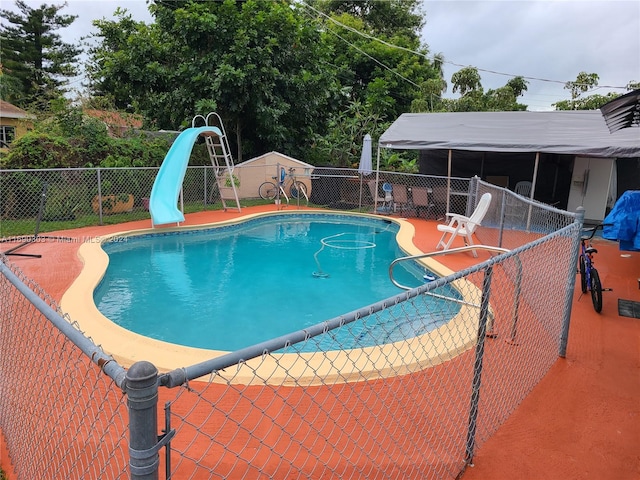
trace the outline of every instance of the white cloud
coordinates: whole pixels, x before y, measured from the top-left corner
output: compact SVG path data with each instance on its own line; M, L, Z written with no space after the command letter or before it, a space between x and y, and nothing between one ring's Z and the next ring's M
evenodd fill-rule
M459 65L447 64L445 70L446 80L463 65L471 65L480 69L552 81L530 80L528 93L520 100L532 110L551 109L551 103L570 98L569 91L563 88L565 82L574 80L581 71L599 74L601 86L625 86L631 80L640 81L640 1L435 1L425 0L424 5L427 21L423 34L423 41L428 44L432 53L443 53L445 60ZM505 84L509 77L481 71L482 82L485 89L496 88ZM597 93L606 93L612 89L600 88ZM450 91L448 96L455 97ZM624 90L612 90L620 93Z

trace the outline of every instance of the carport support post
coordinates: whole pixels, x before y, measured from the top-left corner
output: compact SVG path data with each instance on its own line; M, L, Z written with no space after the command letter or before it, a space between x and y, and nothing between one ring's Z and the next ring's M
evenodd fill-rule
M481 378L483 366L484 351L487 327L489 300L493 266L489 265L486 269L483 281L481 303L476 345L471 398L465 457L465 462L468 466L472 464L476 440L477 420L479 407L480 395Z
M158 373L157 367L146 361L141 361L132 365L127 372L125 380L125 391L127 395L127 400L129 415L129 433L130 437L129 452L130 480L158 480L159 455L156 447L158 442L157 431Z
M532 185L530 193L530 200L533 201L534 199L535 192L539 165L540 156L540 152L536 152L534 164L534 169L532 181ZM527 225L527 232L530 228L532 209L533 205L530 203L528 208Z
M448 151L447 184L447 193L446 212L450 212L450 208L451 186L452 163L452 151L450 148Z
M374 213L378 213L377 211L378 195L379 177L380 157L381 151L380 153L380 148L379 144L377 150L376 171L375 187L374 208Z

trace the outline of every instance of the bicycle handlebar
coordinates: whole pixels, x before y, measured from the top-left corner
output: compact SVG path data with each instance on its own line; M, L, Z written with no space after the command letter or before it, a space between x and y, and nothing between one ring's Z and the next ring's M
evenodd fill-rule
M585 235L581 236L582 241L583 240L590 240L594 237L596 232L599 228L603 228L603 224L600 224L595 226L587 228L583 228L583 233L586 233L591 232L591 234L589 235Z

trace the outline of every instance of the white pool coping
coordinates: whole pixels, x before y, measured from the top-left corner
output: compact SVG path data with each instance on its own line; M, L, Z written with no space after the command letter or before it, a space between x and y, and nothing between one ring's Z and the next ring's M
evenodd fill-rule
M243 384L302 385L330 384L375 379L406 374L442 363L471 348L476 342L478 312L475 307L462 305L458 314L441 327L411 339L384 345L357 349L321 352L272 354L248 361L229 372L227 379L224 372L219 372L214 381ZM63 296L60 303L62 311L78 324L81 330L125 368L143 360L153 363L161 373L203 362L230 352L183 346L153 339L130 331L111 321L98 310L93 299L93 293L105 274L110 259L100 244L131 236L209 229L213 227L239 224L257 218L276 215L323 214L350 215L380 219L379 215L321 210L305 210L292 212L271 212L251 214L225 221L193 226L123 231L103 236L81 245L77 253L84 266L79 275ZM390 217L384 217L400 226L396 239L407 256L424 253L413 244L415 227L406 220ZM453 284L468 302L472 291L475 298L480 298L477 286L462 278ZM441 277L454 272L430 257L420 262Z

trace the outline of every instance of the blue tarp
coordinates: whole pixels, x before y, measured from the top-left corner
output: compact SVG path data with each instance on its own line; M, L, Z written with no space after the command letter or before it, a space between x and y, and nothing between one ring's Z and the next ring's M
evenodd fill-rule
M616 202L613 208L603 221L603 238L610 240L615 240L619 241L620 250L635 251L640 251L640 191L626 191Z

